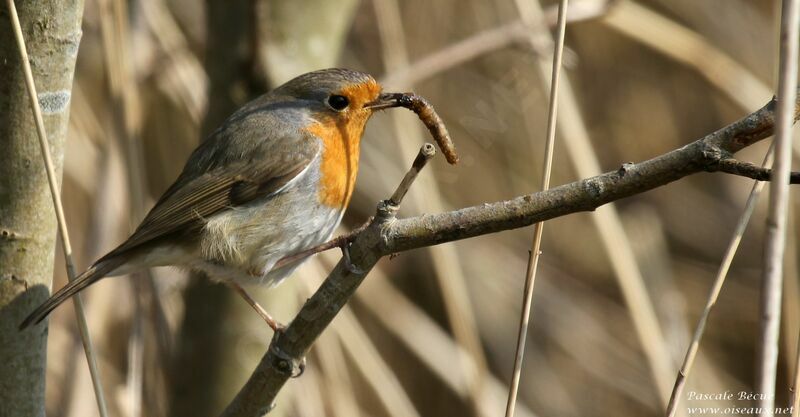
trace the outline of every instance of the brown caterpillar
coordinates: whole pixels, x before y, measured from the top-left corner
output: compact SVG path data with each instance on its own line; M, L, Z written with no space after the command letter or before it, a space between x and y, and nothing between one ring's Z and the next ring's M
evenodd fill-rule
M444 123L432 106L426 99L414 93L402 93L392 94L392 99L396 100L399 106L410 110L417 114L419 118L425 125L438 145L445 157L448 163L455 165L459 160L454 144Z

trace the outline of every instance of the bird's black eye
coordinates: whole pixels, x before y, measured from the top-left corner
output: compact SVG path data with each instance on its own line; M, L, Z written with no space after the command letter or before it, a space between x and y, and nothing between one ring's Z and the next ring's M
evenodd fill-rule
M344 110L349 104L349 100L347 97L340 95L331 95L328 99L328 103L330 107L337 111Z

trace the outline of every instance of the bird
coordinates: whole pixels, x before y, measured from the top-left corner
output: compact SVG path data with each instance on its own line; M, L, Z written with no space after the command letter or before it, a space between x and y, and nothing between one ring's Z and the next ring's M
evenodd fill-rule
M203 272L213 280L231 284L247 299L243 286L259 285L276 286L286 278L307 258L279 264L281 259L324 243L330 238L341 221L353 193L359 164L360 144L367 121L378 110L401 106L398 93L383 93L381 85L369 74L349 69L331 68L302 74L246 104L231 115L192 152L179 176L158 200L127 240L103 256L34 310L20 325L21 330L40 322L62 303L104 277L124 275L149 267L172 266ZM273 330L281 331L283 327L262 310L262 315Z

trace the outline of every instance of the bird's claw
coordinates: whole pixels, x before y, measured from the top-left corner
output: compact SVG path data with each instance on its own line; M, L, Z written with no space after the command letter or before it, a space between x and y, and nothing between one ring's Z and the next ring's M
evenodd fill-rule
M305 356L301 358L301 360L297 363L296 370L296 374L294 369L293 368L293 373L290 378L298 378L303 375L305 371L307 362Z
M350 272L354 274L360 275L364 273L364 271L353 264L351 258L349 250L351 243L350 241L345 239L340 246L345 264L346 269Z
M292 378L297 378L303 375L307 364L306 357L304 356L298 360L278 348L277 344L277 340L284 334L284 330L277 331L273 337L270 349L276 358L274 365L280 372L288 374Z

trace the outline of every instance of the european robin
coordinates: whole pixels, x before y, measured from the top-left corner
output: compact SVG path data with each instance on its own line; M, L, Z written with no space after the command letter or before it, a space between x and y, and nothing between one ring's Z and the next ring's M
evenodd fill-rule
M301 75L245 105L233 114L192 153L178 178L161 197L130 237L53 295L25 319L20 328L39 322L64 301L106 276L124 275L148 267L172 265L204 272L213 279L238 285L260 284L270 286L277 285L302 263L302 259L272 268L280 259L323 243L329 239L340 222L352 195L358 169L360 143L367 121L376 110L400 106L399 94L382 94L380 85L369 74L345 69L326 69ZM274 320L270 325L277 330Z

